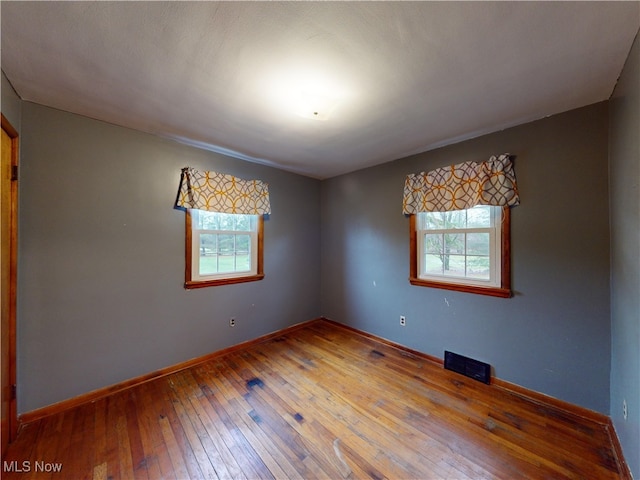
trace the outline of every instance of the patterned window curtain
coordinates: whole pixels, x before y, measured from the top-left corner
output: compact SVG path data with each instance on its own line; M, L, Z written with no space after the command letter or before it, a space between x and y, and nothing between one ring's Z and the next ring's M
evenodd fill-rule
M262 215L271 213L268 188L268 184L258 180L245 180L230 175L209 171L201 172L187 166L182 171L178 195L176 202L177 207L203 210L222 213Z
M497 156L492 156L487 162L467 162L433 170L427 173L411 174L406 177L404 189L403 208L403 214L414 214L419 212L460 210L471 208L477 205L512 206L519 204L519 196L510 153Z

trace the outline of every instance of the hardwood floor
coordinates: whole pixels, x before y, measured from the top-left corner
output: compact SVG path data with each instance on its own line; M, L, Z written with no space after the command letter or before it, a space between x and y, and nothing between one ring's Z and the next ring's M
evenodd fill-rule
M498 387L489 386L448 371L424 357L397 348L323 320L173 374L25 425L5 457L3 478L27 480L32 478L71 479L255 478L498 479L595 479L622 478L606 426L553 406L537 403Z

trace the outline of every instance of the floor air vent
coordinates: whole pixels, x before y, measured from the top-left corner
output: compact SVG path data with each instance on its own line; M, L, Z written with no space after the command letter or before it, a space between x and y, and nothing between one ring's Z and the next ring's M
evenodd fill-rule
M461 374L484 383L489 384L490 382L490 374L491 368L489 364L454 353L445 350L444 368Z

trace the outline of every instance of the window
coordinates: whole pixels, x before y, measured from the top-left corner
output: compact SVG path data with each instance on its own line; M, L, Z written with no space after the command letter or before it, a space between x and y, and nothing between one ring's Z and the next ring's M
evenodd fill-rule
M230 214L188 209L186 217L186 288L195 288L253 281L264 278L262 254L263 246L263 215Z
M410 282L414 285L448 289L504 297L510 297L510 209L505 207L480 205L469 209L444 212L422 212L410 216L411 240L410 244L411 255Z

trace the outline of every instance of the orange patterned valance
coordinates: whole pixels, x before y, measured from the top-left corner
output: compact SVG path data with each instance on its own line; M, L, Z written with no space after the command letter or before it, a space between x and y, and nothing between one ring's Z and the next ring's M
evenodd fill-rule
M508 153L497 156L492 156L487 162L467 162L436 169L426 173L411 174L406 177L404 189L403 208L403 213L408 214L432 211L447 211L467 209L479 205L512 206L519 204L519 197L511 157Z
M179 207L225 213L240 214L271 214L268 188L268 184L258 180L245 180L226 174L209 171L201 172L189 167L182 169L180 184L176 205Z

